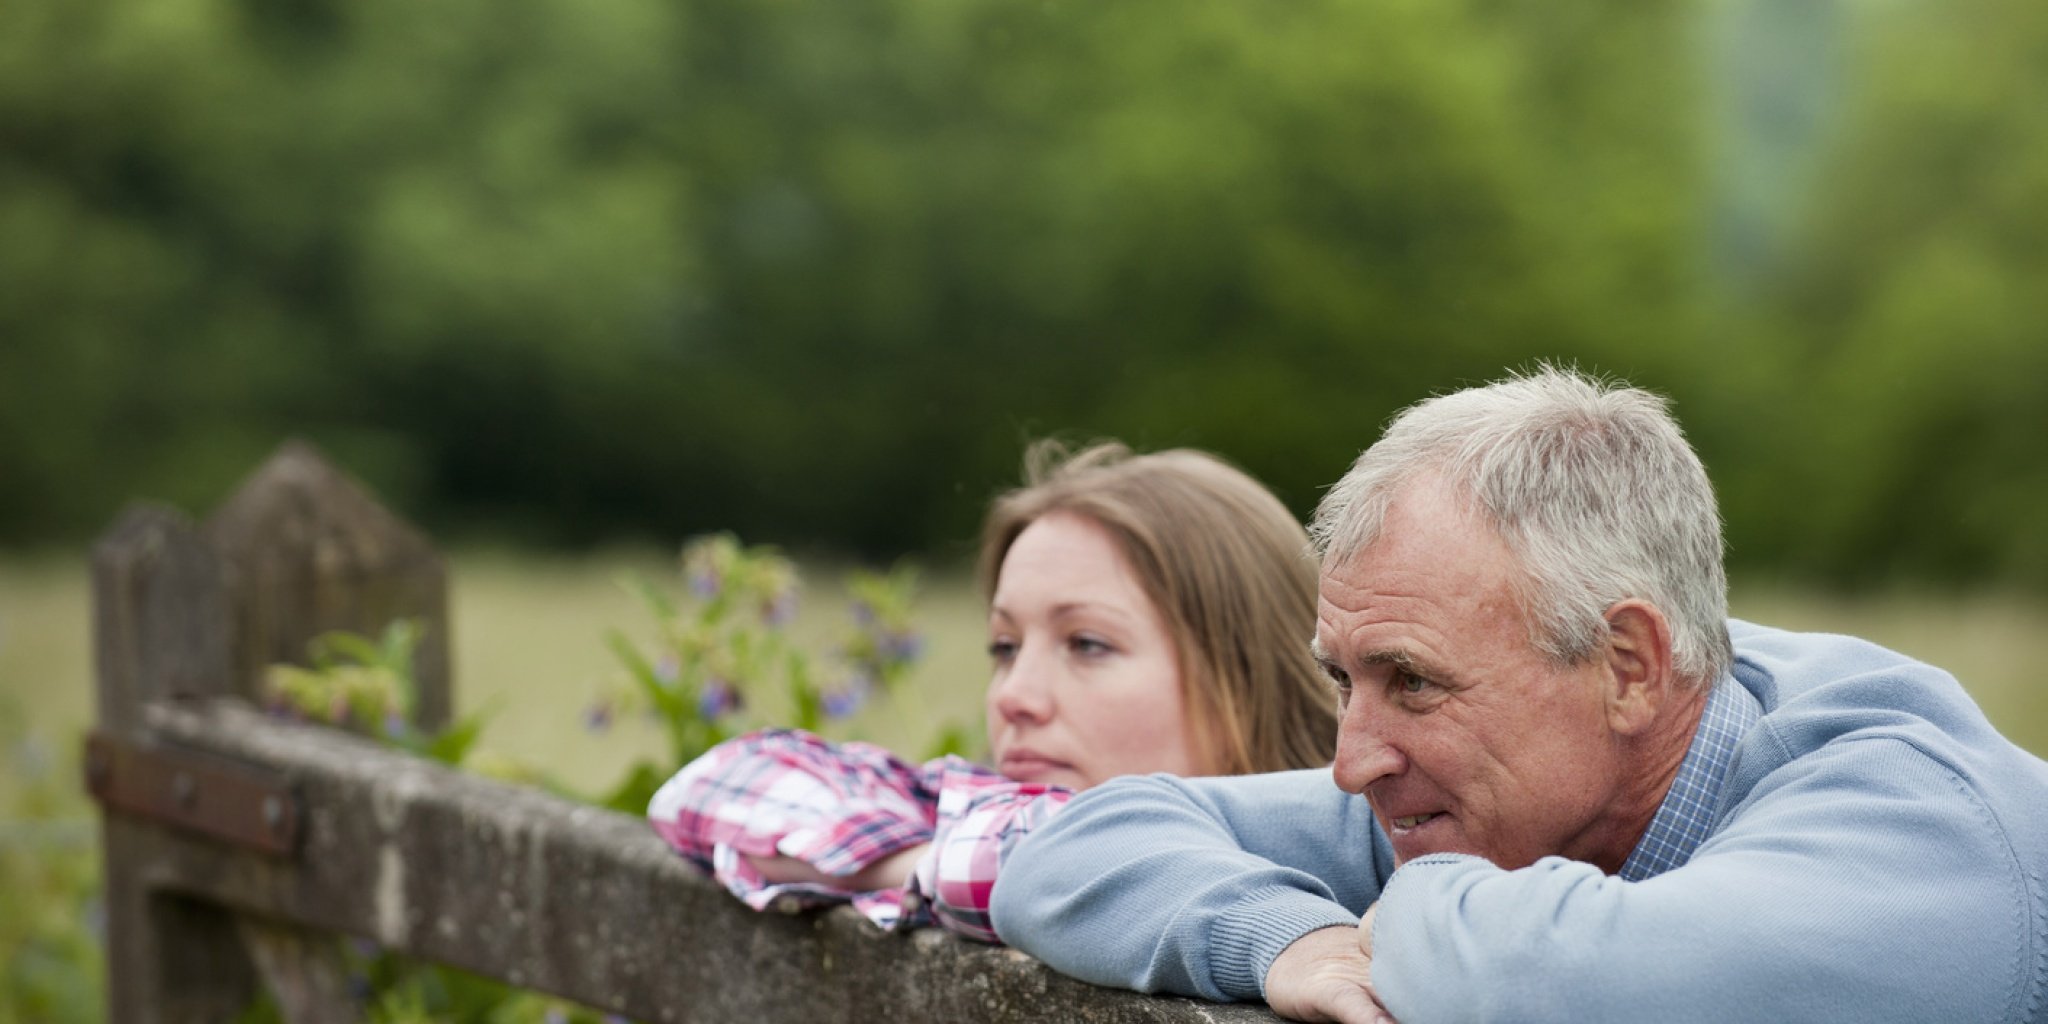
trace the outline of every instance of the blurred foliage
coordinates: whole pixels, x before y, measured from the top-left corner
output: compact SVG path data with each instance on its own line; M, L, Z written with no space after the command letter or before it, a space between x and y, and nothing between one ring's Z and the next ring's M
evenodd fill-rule
M98 1020L104 1017L103 910L99 895L98 831L79 797L73 763L62 763L44 737L30 730L22 710L9 695L0 694L0 751L7 765L0 777L0 1024Z
M413 673L415 652L426 628L419 620L402 619L391 622L377 641L348 631L332 631L316 636L309 646L309 665L272 664L264 674L265 704L274 715L367 732L403 750L454 767L467 767L507 782L540 782L526 773L492 771L493 762L474 747L493 710L487 705L438 730L423 730L415 724L417 688Z
M1551 356L1669 392L1722 487L1737 565L1850 583L1891 576L2048 584L2048 540L2033 509L2048 502L2048 344L2042 344L2048 177L2048 6L2026 0L1087 0L861 0L817 6L730 0L14 0L0 9L0 544L85 537L135 494L204 506L288 432L312 437L432 530L564 543L745 524L751 535L872 552L966 545L986 497L1012 478L1021 440L1049 430L1218 449L1304 510L1400 404Z
M605 638L622 668L621 677L585 713L587 727L604 731L621 719L645 718L662 729L670 746L667 760L634 763L597 803L626 813L643 814L659 786L676 770L737 733L771 724L821 733L828 720L845 720L861 713L873 697L894 695L923 651L923 638L910 621L918 574L907 564L885 574L855 569L846 582L853 622L825 663L791 641L784 631L797 612L801 581L796 565L769 546L746 547L730 534L713 534L686 543L680 561L687 595L679 598L660 585L636 576L623 582L641 598L655 622L654 638L642 644L615 628ZM961 729L928 723L933 757L962 747ZM786 698L787 715L763 717L757 707L771 693ZM892 704L888 712L899 717L911 709Z

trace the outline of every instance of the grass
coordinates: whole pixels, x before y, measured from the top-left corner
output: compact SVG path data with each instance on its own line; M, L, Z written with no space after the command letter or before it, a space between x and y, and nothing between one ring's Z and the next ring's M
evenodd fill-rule
M601 638L608 627L643 636L650 622L642 605L615 582L621 574L637 571L667 585L674 575L669 558L629 551L576 561L480 552L454 556L451 627L458 707L494 709L483 745L522 753L578 788L602 786L633 760L661 753L658 734L629 722L601 735L582 727L582 710L613 680L616 667ZM1777 626L1856 634L1951 670L1962 680L2005 734L2036 753L2048 754L2048 687L2038 683L2040 667L2048 664L2048 599L2012 594L1820 596L1795 589L1737 583L1735 614ZM70 771L92 708L88 586L82 559L0 557L0 705L11 706L52 771ZM912 753L944 723L958 723L977 735L986 665L980 596L962 575L939 575L927 581L916 618L928 638L927 654L894 706L865 715L863 737ZM822 648L846 619L829 571L812 571L794 634Z
M641 602L617 583L621 576L636 572L678 591L670 558L630 551L578 561L484 552L452 558L451 636L458 710L489 709L484 747L516 752L580 790L609 784L631 761L662 753L658 732L627 721L602 734L585 729L583 712L616 677L617 666L602 637L612 627L636 637L648 635L652 621ZM91 720L90 593L82 559L0 557L0 705L12 705L61 770L75 766L77 743ZM978 733L986 669L981 598L963 578L939 577L925 587L916 620L930 641L904 695L862 717L853 736L916 752L942 725L956 723ZM791 633L821 654L848 619L833 570L807 570L804 602ZM755 716L773 721L778 709L769 704Z

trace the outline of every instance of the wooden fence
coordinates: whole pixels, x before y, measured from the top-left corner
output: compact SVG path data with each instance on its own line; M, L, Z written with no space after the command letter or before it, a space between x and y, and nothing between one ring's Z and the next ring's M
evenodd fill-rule
M128 509L93 552L98 724L87 743L86 782L103 809L111 1018L117 1022L219 1021L234 1016L263 988L293 1024L356 1020L363 1007L347 986L339 935L366 937L390 949L644 1021L930 1021L1271 1022L1267 1010L1113 992L1070 980L1017 952L973 944L934 930L885 935L848 909L798 916L753 913L674 856L639 819L453 771L339 730L281 720L256 708L266 666L303 660L309 639L338 628L372 635L401 616L428 624L415 663L420 727L444 725L451 709L446 569L431 544L304 445L287 445L202 525L151 504Z

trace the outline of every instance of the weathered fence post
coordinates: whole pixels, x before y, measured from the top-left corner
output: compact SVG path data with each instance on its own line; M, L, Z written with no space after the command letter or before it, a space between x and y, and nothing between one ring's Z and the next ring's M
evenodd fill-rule
M417 686L415 724L431 731L447 724L451 708L447 583L443 561L421 533L381 507L363 490L303 442L286 442L203 526L207 539L220 556L235 626L233 671L238 695L259 698L264 670L273 663L303 663L311 640L326 631L345 630L375 637L395 619L417 619L426 629L414 656L413 676Z
M88 784L105 805L224 822L223 795L239 783L232 774L212 774L198 761L143 760L151 747L142 735L144 705L187 697L260 697L264 669L276 662L304 662L311 639L336 628L374 635L396 618L419 619L426 631L415 653L416 723L429 729L446 723L451 708L445 569L420 533L385 511L307 445L288 442L200 529L162 506L138 506L125 513L94 550L94 592L99 736L88 750ZM292 1020L342 1019L334 943L283 925L239 923L229 911L158 886L148 873L163 859L159 830L112 812L103 817L111 1018L117 1022L216 1021L245 1008L261 975ZM276 797L263 797L256 813L279 836L295 811Z
M99 733L125 742L139 733L141 709L150 700L207 692L226 678L231 640L226 633L226 595L216 555L184 516L160 506L138 506L127 511L95 549L93 566ZM147 880L152 831L110 813L103 818L103 832L111 1019L118 1021L218 1020L246 1004L254 974L235 937L233 917L219 909L155 893ZM97 794L110 785L116 768L105 746L97 744L88 751L88 782Z

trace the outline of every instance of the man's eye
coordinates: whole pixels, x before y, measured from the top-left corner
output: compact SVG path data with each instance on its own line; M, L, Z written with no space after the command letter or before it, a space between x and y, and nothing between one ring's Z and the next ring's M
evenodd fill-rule
M1419 694L1429 685L1426 680L1407 672L1402 672L1397 674L1396 682L1401 692L1408 694Z
M1347 672L1329 663L1322 663L1320 667L1335 689L1340 707L1347 706L1352 692L1352 684Z

